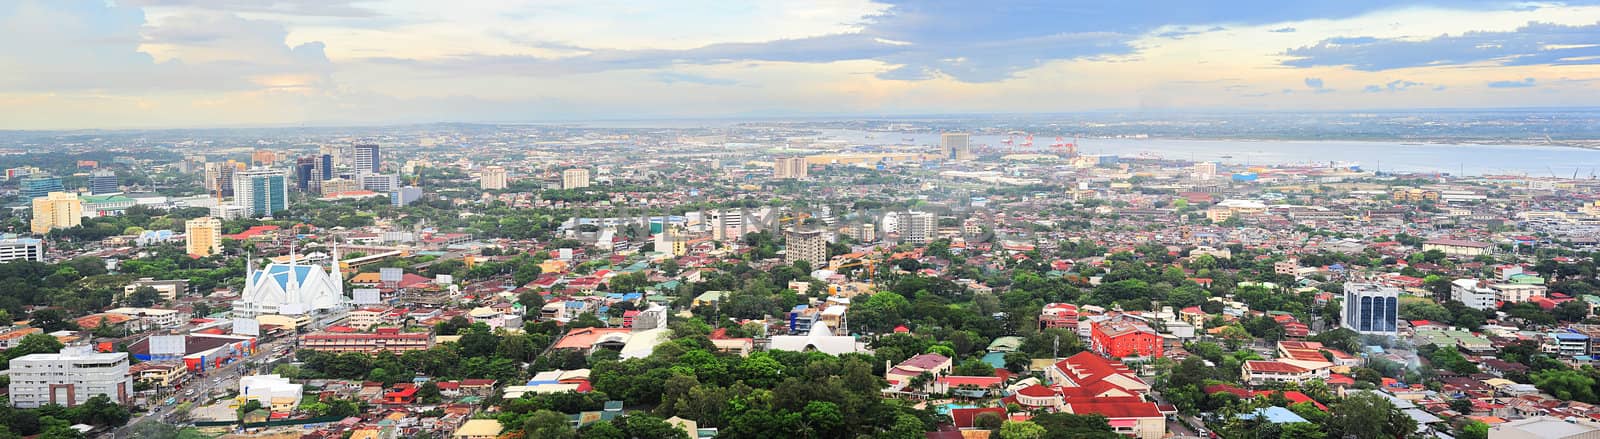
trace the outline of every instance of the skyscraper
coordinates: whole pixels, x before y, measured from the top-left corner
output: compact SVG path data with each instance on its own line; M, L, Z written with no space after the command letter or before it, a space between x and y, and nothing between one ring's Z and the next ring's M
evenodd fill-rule
M500 166L486 166L482 171L480 178L480 188L487 190L502 190L506 188L508 184L506 170Z
M303 192L314 192L312 182L315 181L319 190L321 179L317 169L319 160L317 156L306 156L297 158L295 168L295 185L297 189Z
M1345 282L1344 287L1342 326L1362 334L1393 335L1397 334L1398 320L1397 312L1400 289L1371 283Z
M808 163L805 157L781 157L774 160L774 178L779 179L802 179L808 177Z
M60 177L41 175L34 174L21 179L19 183L21 192L24 197L31 199L47 196L51 192L64 192L65 190Z
M32 213L33 217L30 226L33 233L43 235L53 229L74 227L81 224L83 209L82 203L77 194L62 192L50 192L45 196L32 199Z
M259 168L240 172L233 174L234 204L244 208L248 216L267 216L287 209L287 200L288 194L287 179L282 171L269 168Z
M589 187L589 169L576 168L574 169L567 169L562 172L563 189L572 189Z
M186 249L188 254L204 257L219 253L222 248L221 236L222 224L218 219L210 217L202 217L186 221Z
M378 173L380 169L381 163L380 148L378 144L356 144L354 147L354 168L357 175L368 173Z
M234 192L233 175L244 168L244 164L233 160L229 160L225 162L209 162L205 164L204 187L214 195L221 197L232 196Z
M90 195L98 195L120 193L118 178L114 171L107 169L99 169L91 172L89 182Z
M943 133L941 136L941 157L946 159L957 160L970 160L975 158L970 149L970 134L966 133Z

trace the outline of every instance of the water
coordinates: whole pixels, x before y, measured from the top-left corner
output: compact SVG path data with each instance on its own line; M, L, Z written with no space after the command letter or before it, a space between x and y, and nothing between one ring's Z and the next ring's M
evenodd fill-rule
M1581 179L1600 169L1600 151L1569 147L1524 145L1430 144L1408 144L1400 142L1357 141L1199 140L1151 138L1147 139L1077 139L1078 148L1081 154L1108 154L1131 158L1147 154L1166 159L1218 162L1235 165L1282 165L1339 162L1358 164L1365 170L1432 172L1471 175L1497 175L1514 174L1541 177L1555 176L1569 178L1576 171ZM939 133L905 133L831 129L821 130L823 139L843 140L853 144L876 145L938 145ZM971 138L973 146L1008 147L1001 142L1008 136L978 135ZM1034 137L1033 150L1050 151L1054 137ZM1019 145L1026 139L1016 136L1013 141ZM1009 146L1027 152L1019 146Z
M963 409L978 408L978 406L974 404L946 403L948 404L942 404L935 407L937 412L941 414L949 415L952 409Z

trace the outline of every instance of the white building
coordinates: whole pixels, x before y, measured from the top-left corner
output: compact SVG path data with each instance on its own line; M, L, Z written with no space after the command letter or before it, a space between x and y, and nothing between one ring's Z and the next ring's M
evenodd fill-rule
M590 187L590 174L588 169L575 168L577 169L567 169L562 172L562 189L573 189Z
M85 403L92 397L103 394L120 404L129 402L133 391L133 382L129 372L129 356L126 352L110 353L96 353L88 346L72 346L63 349L60 353L35 353L12 359L9 363L9 397L13 407L24 408L36 408L48 404L56 404L69 407Z
M364 174L358 177L362 189L382 193L388 193L400 187L400 181L397 175L373 174Z
M1496 309L1497 292L1477 279L1464 278L1452 281L1450 296L1452 300L1458 301L1471 308L1482 310Z
M504 167L498 166L488 166L482 169L480 177L480 188L487 190L505 190L508 184L507 172Z
M236 317L254 317L266 314L299 315L328 311L342 310L347 304L343 289L337 249L335 247L329 272L319 265L300 264L291 257L291 262L286 264L271 264L260 270L255 270L252 262L247 268L247 283L239 299L233 302L233 312Z
M1397 334L1398 322L1398 300L1401 290L1397 288L1368 283L1346 282L1344 288L1342 326L1363 334L1392 335Z
M43 262L45 253L44 246L42 240L34 238L13 238L0 240L0 262L6 262L19 260L30 261Z
M900 237L900 242L918 245L925 244L937 236L937 218L930 212L910 211L906 212L891 212L884 215L883 222L883 230L887 233L898 233Z
M279 375L255 375L241 377L239 381L239 395L238 400L242 403L252 400L259 401L263 407L272 407L273 411L279 411L277 407L296 407L300 404L303 391L303 385L293 383Z

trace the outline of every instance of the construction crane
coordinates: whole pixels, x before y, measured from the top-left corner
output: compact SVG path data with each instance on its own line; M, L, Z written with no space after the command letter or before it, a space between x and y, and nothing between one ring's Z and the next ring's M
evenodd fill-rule
M834 266L830 267L830 270L837 272L842 269L861 266L865 266L868 273L868 283L871 285L876 286L875 277L875 269L877 262L871 259L861 259L854 262Z

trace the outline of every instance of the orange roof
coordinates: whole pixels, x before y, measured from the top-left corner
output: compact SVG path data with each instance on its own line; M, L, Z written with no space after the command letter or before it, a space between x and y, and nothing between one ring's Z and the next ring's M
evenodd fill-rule
M381 282L381 277L380 273L374 272L366 272L364 273L360 273L350 279L349 282L354 283L371 283L373 284Z
M108 325L113 325L121 324L133 319L132 317L120 314L105 313L86 316L77 319L76 322L80 328L90 329L99 327L104 319Z
M567 348L586 349L590 348L601 338L607 335L616 334L620 334L625 335L632 331L628 328L578 328L570 331L558 342L551 349L563 349Z
M33 327L26 328L22 328L17 330L4 333L0 333L0 340L8 340L21 338L31 334L43 332L41 328Z

